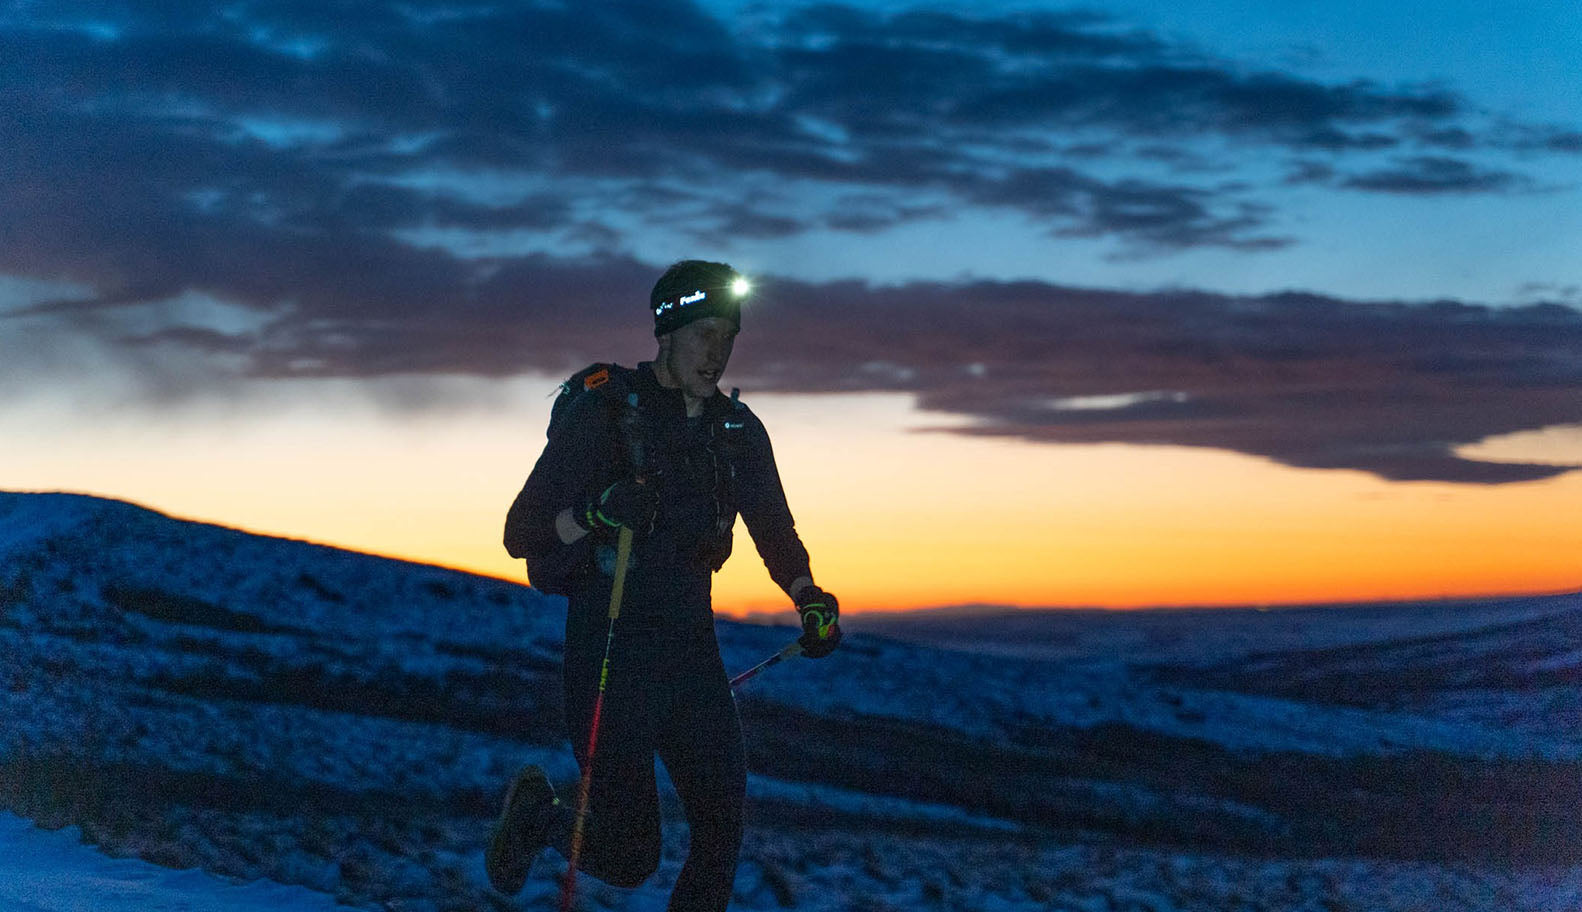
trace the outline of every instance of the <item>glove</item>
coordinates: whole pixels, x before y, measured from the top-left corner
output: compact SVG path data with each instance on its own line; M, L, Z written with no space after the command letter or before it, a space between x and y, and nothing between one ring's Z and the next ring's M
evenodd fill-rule
M805 657L822 658L834 651L840 642L842 634L839 624L839 608L836 598L815 585L808 585L797 591L795 602L802 622L803 634L799 641Z
M654 488L635 478L628 478L611 484L599 494L589 498L577 519L580 524L594 534L606 537L614 537L622 527L631 528L636 535L645 535L653 531L659 496Z

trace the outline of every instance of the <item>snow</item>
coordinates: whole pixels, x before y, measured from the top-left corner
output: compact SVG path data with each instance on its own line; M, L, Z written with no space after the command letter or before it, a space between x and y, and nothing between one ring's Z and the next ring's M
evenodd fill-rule
M763 676L745 685L752 694L826 713L902 718L945 726L987 738L1001 737L1023 726L1090 728L1108 723L1121 723L1174 736L1207 740L1234 750L1311 752L1335 756L1416 749L1492 757L1540 755L1557 759L1582 759L1582 727L1533 724L1521 738L1513 738L1510 728L1464 714L1447 717L1316 704L1275 697L1178 686L1158 686L1136 668L1111 660L1052 662L997 656L952 653L947 661L938 650L853 635L839 662L802 661L795 675ZM789 629L761 628L721 634L728 665L747 666L795 634Z
M12 818L0 827L0 909L158 908L163 900L127 890L201 883L224 907L454 909L498 906L480 870L482 844L504 782L523 763L537 763L562 787L576 779L575 762L554 722L565 604L521 585L178 520L125 504L69 495L0 495L0 799L53 826L80 823L80 836L117 853L157 858L252 882L105 858L78 844L79 831L36 832ZM750 727L755 714L874 741L836 747L822 763L748 777L750 819L734 909L1582 910L1582 860L1560 853L1545 865L1482 859L1415 861L1214 852L1183 835L1200 827L1249 839L1280 840L1305 821L1250 793L1219 793L1175 755L1213 764L1211 775L1260 758L1329 771L1350 760L1383 761L1428 753L1495 778L1506 759L1568 775L1582 753L1582 690L1575 685L1582 599L1482 606L1465 617L1427 610L1372 617L1359 626L1338 609L1292 617L1270 649L1254 649L1256 618L1238 621L1240 633L1217 642L1211 630L1141 663L1128 647L1149 638L1123 625L1079 638L1084 649L1058 659L1007 654L971 655L856 633L829 659L792 659L745 684L738 695ZM661 910L685 853L676 797L663 793L667 840L660 870L633 892L585 881L585 909ZM720 623L722 650L732 671L751 667L796 635L792 628ZM951 780L974 780L999 772L969 764L1005 757L1047 765L1029 773L1025 792L981 802ZM883 778L915 743L947 746L916 792ZM558 859L545 855L511 907L552 905ZM1084 743L1164 752L1160 766L1123 754L1079 769L1063 766ZM55 880L101 885L100 899L40 906ZM43 785L11 785L39 764L71 763L71 776L44 774ZM1030 802L1065 814L1057 830L1026 811ZM1130 839L1130 826L1154 827L1165 845ZM1368 699L1324 699L1324 687L1345 685ZM139 787L103 800L105 780ZM174 900L168 908L210 908L208 899ZM1280 692L1279 686L1310 685L1311 695Z
M56 493L23 495L10 492L0 492L0 558L4 558L29 546L69 532L82 523L105 510L105 503L94 498L78 495Z
M748 782L748 799L781 801L802 805L816 811L829 810L861 815L879 821L923 821L947 823L964 831L972 829L1006 833L1019 831L1020 827L1014 822L979 814L968 813L954 806L884 797L853 790L800 782L791 782L752 774Z
M240 885L195 869L176 870L129 858L111 858L80 842L79 828L69 827L54 831L35 828L31 822L0 810L0 912L193 912L307 912L342 909L330 896L303 888L262 880Z

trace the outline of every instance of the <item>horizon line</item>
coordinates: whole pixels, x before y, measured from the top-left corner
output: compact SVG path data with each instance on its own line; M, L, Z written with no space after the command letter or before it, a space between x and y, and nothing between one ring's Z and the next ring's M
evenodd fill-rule
M1336 600L1270 599L1235 602L1130 603L1108 604L1025 604L1005 602L969 602L897 607L863 607L858 614L883 615L958 613L968 615L1002 612L1147 612L1241 610L1282 611L1325 608L1356 608L1445 604L1529 598L1554 598L1582 594L1582 578L1575 583L1558 589L1473 591L1420 597L1366 597ZM240 525L172 513L125 497L62 489L20 490L0 487L0 493L75 496L123 504L171 519L226 529L260 537L301 543L479 577L534 589L526 578L514 579L485 569L446 563L431 558L370 550L292 533L262 531ZM715 616L751 624L790 609L789 604L783 608L765 607L741 610L714 608Z

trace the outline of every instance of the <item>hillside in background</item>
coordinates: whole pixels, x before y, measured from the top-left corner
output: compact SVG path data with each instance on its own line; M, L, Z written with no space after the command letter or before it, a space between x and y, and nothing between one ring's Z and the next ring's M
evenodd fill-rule
M1110 657L1131 663L1178 664L1237 661L1260 653L1302 651L1439 636L1452 641L1464 634L1527 621L1540 628L1547 617L1565 613L1582 595L1411 602L1265 607L1164 608L1125 610L967 606L868 614L853 618L849 627L895 639L955 650L1031 658L1085 661Z
M1582 597L1363 612L1013 616L933 633L891 632L975 649L947 650L856 631L831 659L787 663L752 681L739 696L750 752L749 823L736 909L1455 909L1572 910L1582 907ZM243 879L300 885L370 909L535 908L550 901L559 859L540 858L526 894L508 902L487 889L481 851L504 782L521 763L541 762L563 786L576 776L560 715L558 658L565 602L495 579L169 518L129 504L74 495L0 494L0 805L50 828L73 824L106 852ZM586 908L658 910L680 863L682 821L667 795L667 855L658 876L635 892L588 886ZM788 628L721 623L727 667L744 669L793 637Z

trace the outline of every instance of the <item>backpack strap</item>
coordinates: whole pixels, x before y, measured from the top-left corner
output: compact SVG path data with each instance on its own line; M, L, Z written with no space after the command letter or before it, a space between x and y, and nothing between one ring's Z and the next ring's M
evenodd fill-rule
M564 421L570 405L574 400L585 393L596 393L612 403L623 403L629 386L628 377L634 370L615 363L595 362L573 374L558 387L558 394L552 406L550 419L546 432L546 437L552 437Z

